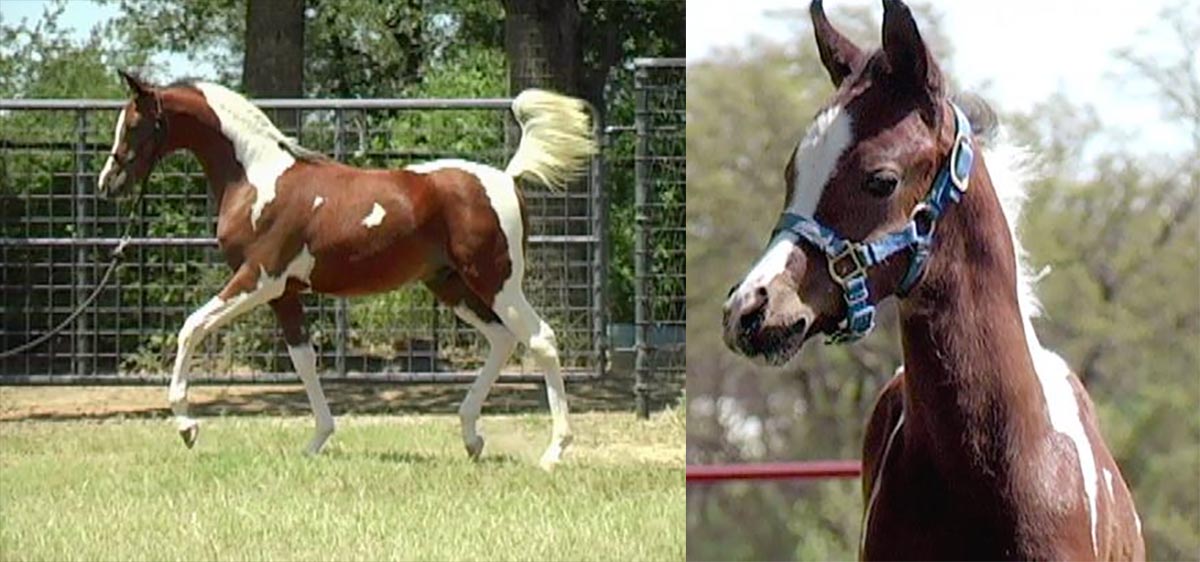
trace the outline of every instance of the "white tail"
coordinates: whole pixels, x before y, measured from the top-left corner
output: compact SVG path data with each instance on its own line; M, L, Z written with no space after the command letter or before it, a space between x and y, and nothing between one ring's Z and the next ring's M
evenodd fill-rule
M587 168L590 157L597 152L591 121L588 116L586 103L581 100L542 90L530 89L524 91L513 100L512 111L522 130L522 136L517 150L504 172L514 178L527 175L550 188L562 188L571 180L582 175Z

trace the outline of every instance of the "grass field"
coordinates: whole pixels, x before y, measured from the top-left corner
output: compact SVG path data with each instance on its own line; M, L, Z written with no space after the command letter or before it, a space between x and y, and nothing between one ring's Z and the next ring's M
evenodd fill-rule
M340 416L337 431L322 457L308 458L300 453L310 436L312 417L229 416L202 419L201 440L191 452L182 446L171 423L163 419L0 421L0 560L370 559L481 560L684 560L685 550L684 420L681 411L667 411L644 423L627 412L573 414L576 439L562 466L549 475L535 465L549 437L549 416L544 413L484 417L480 428L488 440L482 461L468 462L461 446L457 417L443 414Z

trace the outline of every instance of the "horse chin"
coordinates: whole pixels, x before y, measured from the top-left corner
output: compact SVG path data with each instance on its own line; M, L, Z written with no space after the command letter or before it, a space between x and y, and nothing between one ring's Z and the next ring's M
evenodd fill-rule
M791 325L781 328L774 328L764 334L760 334L763 341L756 346L752 353L746 354L750 359L765 366L780 367L789 363L799 352L811 334L811 322L805 318L800 318Z
M127 188L129 184L127 171L122 170L116 173L99 192L102 199L112 201L124 200L128 196L128 192Z

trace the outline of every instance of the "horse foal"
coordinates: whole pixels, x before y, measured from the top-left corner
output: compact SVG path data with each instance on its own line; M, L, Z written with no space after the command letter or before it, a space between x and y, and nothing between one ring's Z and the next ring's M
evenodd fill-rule
M525 344L545 376L553 423L552 438L539 464L548 470L558 463L571 441L567 403L554 332L531 307L522 290L529 223L518 179L523 178L557 189L584 172L596 148L584 102L541 90L526 90L510 106L523 132L518 149L504 170L464 160L441 160L394 170L356 169L305 149L279 131L262 112L242 96L216 84L189 81L159 88L122 72L134 95L119 116L114 146L97 186L102 195L116 195L147 176L162 156L181 149L194 153L201 163L219 210L216 236L233 275L220 292L188 317L179 333L177 354L168 396L182 440L190 449L198 437L199 423L187 414L188 361L202 338L259 305L269 304L282 328L292 362L305 387L317 424L307 452L318 454L334 430L334 420L321 387L299 295L307 291L339 296L376 294L420 280L460 318L480 331L491 345L485 363L459 409L464 447L471 458L480 457L485 441L476 428L483 401L519 342Z

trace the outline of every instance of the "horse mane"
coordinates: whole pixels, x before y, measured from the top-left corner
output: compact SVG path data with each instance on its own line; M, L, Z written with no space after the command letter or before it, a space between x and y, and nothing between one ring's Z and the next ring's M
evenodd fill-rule
M219 103L225 111L237 119L239 128L254 134L264 136L276 142L279 147L287 151L296 159L312 163L330 161L327 155L304 147L294 138L284 135L274 124L264 112L242 95L219 84L192 80L180 80L170 85L195 87L202 84L206 88L222 93L219 100L208 100L210 104Z
M1026 322L1042 313L1041 304L1036 295L1034 285L1042 277L1043 273L1034 273L1028 262L1028 254L1024 248L1018 233L1020 220L1028 194L1028 186L1035 178L1037 162L1032 152L1009 138L1000 123L997 114L987 101L975 94L965 92L954 95L953 100L966 114L972 125L972 131L986 159L993 188L999 200L1012 240L1016 260L1018 301L1021 313Z

